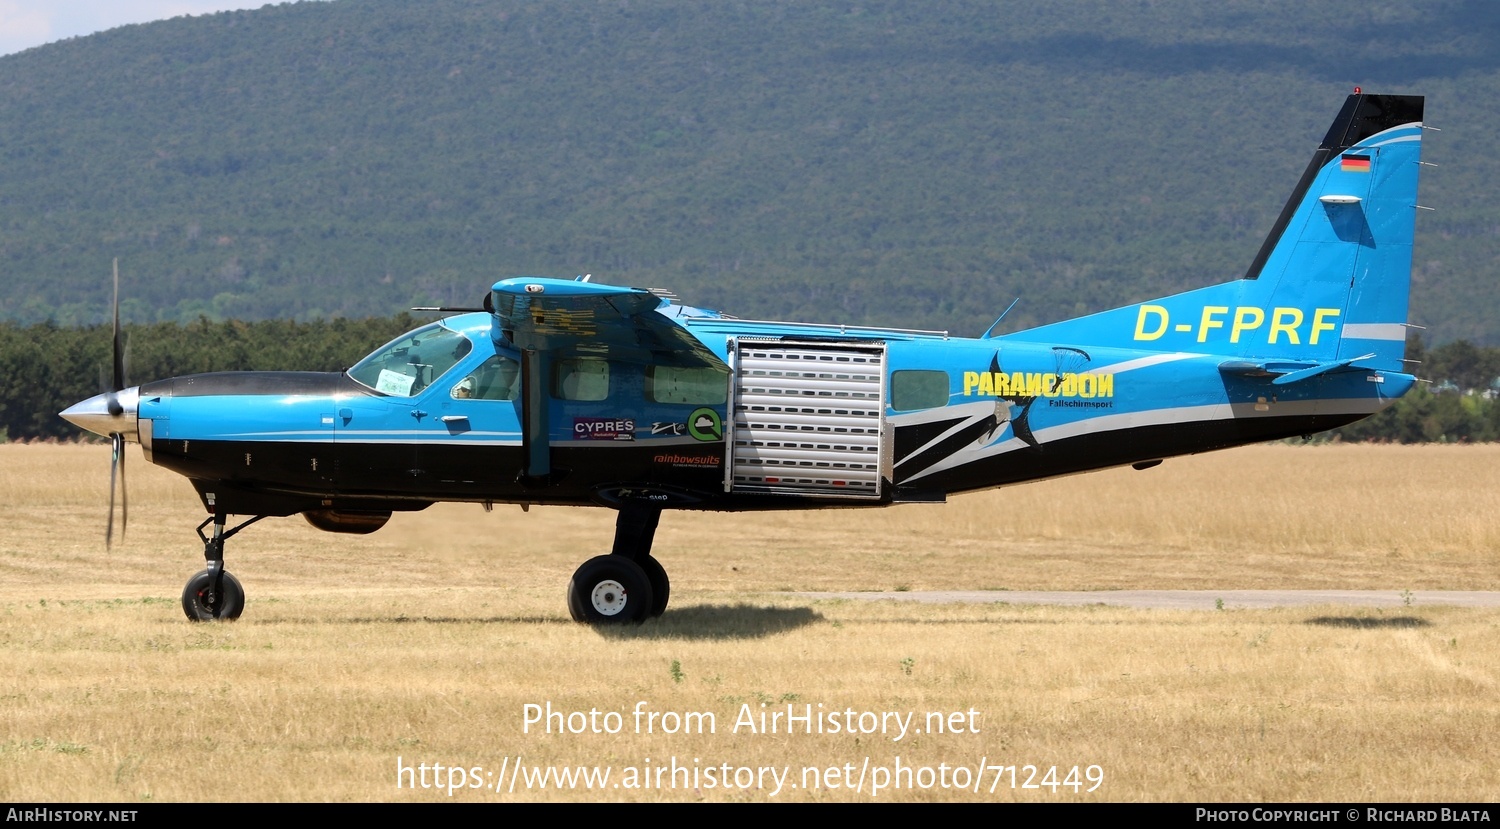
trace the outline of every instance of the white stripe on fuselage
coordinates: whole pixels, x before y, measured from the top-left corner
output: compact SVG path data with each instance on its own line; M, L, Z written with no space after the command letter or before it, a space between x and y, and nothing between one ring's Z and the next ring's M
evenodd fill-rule
M1099 416L1034 430L1033 435L1044 448L1047 443L1097 433L1135 429L1140 427L1238 419L1262 419L1297 416L1349 414L1369 415L1383 408L1379 401L1367 398L1354 398L1279 402L1273 404L1274 414L1255 412L1256 403L1218 403L1205 405L1156 409ZM1000 443L958 450L941 461L902 481L906 483L940 472L998 456L1028 446L1025 442L1013 437Z
M512 431L463 431L448 435L436 433L432 430L407 430L397 431L375 430L340 430L326 429L319 431L302 430L225 433L209 436L194 436L186 439L204 441L225 441L246 440L260 442L295 443L325 443L423 445L459 444L466 445L520 445L521 433ZM170 440L181 439L173 436Z
M1119 374L1138 369L1194 358L1208 358L1212 355L1194 353L1174 352L1148 355L1144 357L1135 358L1118 363L1089 369L1079 373L1088 374Z

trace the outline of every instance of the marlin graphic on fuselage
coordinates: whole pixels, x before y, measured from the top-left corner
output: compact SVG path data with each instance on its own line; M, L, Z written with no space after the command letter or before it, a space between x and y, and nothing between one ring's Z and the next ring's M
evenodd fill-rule
M573 618L594 623L637 621L664 611L671 586L650 550L659 518L665 509L767 510L941 502L948 494L1121 465L1151 466L1168 457L1317 432L1350 423L1387 407L1416 382L1403 363L1423 113L1421 97L1356 93L1348 98L1247 273L1234 281L1019 332L971 339L930 331L741 320L682 304L659 292L572 280L520 277L494 282L482 308L434 322L381 347L345 373L244 372L185 376L126 388L118 358L113 390L72 407L63 416L116 442L139 441L149 461L190 477L210 517L199 526L208 565L184 589L183 610L192 619L234 618L243 609L243 589L223 568L224 540L260 517L302 514L321 530L370 533L397 511L418 510L438 501L605 506L619 511L612 553L588 559L574 574L567 597ZM226 530L230 515L249 519Z

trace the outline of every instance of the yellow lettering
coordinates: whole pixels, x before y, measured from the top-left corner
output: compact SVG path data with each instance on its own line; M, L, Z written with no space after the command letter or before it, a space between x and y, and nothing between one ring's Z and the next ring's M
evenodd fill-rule
M994 394L1001 397L1006 396L1010 393L1009 386L1009 377L1005 373L997 372L993 375Z
M1260 308L1249 306L1241 306L1236 309L1230 340L1231 343L1238 343L1243 332L1260 327L1264 320L1264 312Z
M980 375L976 372L964 372L963 378L964 380L964 390L963 394L966 396L973 396L975 387L978 385Z
M1287 333L1289 342L1294 345L1301 344L1296 329L1303 322L1304 314L1297 308L1279 307L1274 310L1269 336L1268 344L1277 344L1278 333ZM1284 317L1290 319L1289 323L1283 322Z
M1333 323L1323 321L1329 317L1335 317L1339 315L1339 309L1331 308L1317 308L1315 312L1309 340L1309 345L1317 345L1321 331L1331 331L1336 328Z
M994 392L993 383L993 374L986 372L979 375L979 381L976 393L983 396L993 396Z
M1097 397L1113 397L1113 374L1103 374L1098 376L1098 386Z
M1043 374L1039 373L1028 373L1025 377L1026 396L1033 397L1040 397L1044 396L1045 388L1043 381Z
M1096 375L1090 374L1083 374L1078 377L1077 385L1078 389L1078 396L1084 398L1091 398L1095 396L1096 392Z
M1078 395L1078 375L1074 373L1066 373L1062 375L1059 391L1060 396L1067 397L1072 397Z
M1011 396L1022 396L1026 394L1026 388L1025 375L1020 372L1016 372L1011 375L1009 384Z
M1058 396L1059 392L1059 385L1057 375L1051 373L1043 374L1043 392L1045 397L1054 398Z
M1164 307L1156 305L1140 305L1134 336L1134 340L1155 340L1161 337L1166 330L1168 323L1168 312ZM1154 331L1147 332L1146 328L1148 315L1153 315L1157 317L1157 326Z
M1213 319L1216 314L1227 314L1229 309L1225 306L1204 306L1202 313L1197 340L1200 343L1206 342L1209 331L1214 328L1224 328L1224 323L1220 320Z

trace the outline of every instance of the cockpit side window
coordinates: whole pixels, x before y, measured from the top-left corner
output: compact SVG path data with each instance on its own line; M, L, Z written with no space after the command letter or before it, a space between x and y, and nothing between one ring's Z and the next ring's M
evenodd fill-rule
M434 324L404 335L366 357L348 371L350 377L363 385L385 394L401 397L413 397L441 377L472 350L472 344L466 337L439 324Z
M472 372L458 381L451 391L451 396L455 399L516 400L520 395L519 370L521 365L515 360L499 354L487 360Z

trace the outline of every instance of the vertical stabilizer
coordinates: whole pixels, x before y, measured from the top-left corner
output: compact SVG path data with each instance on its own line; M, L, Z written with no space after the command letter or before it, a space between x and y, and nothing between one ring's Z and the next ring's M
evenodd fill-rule
M1322 348L1313 358L1344 360L1372 353L1377 356L1360 361L1363 366L1401 372L1409 298L1424 98L1414 96L1350 95L1246 275L1246 280L1266 281L1273 307L1295 307L1307 298L1318 297L1319 307L1339 307L1339 347L1335 355ZM1333 295L1344 292L1341 303Z
M1421 96L1355 94L1348 97L1243 279L1013 334L1009 338L1079 345L1112 346L1323 363L1361 358L1360 367L1402 372L1423 116Z

